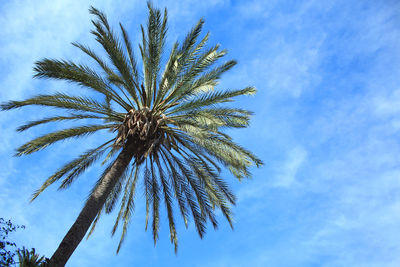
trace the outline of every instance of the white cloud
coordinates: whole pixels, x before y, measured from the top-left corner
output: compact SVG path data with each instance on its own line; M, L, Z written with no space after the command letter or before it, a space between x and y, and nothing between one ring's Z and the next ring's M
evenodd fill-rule
M307 152L302 146L298 146L290 150L285 161L280 167L282 169L277 176L274 183L274 186L281 187L289 187L296 184L296 176L301 165L306 161L307 156Z
M238 65L238 74L231 78L234 82L249 81L262 91L265 97L282 98L299 98L306 92L312 91L322 81L318 68L324 55L321 55L321 47L324 43L327 34L324 28L314 24L309 12L326 12L326 6L321 6L313 1L296 2L293 6L278 8L283 4L278 1L252 1L239 4L237 8L240 16L229 18L231 24L240 24L245 22L252 30L247 34L244 27L241 32L232 30L233 35L237 33L236 43L239 47L237 52L240 56L239 60L246 60L247 64ZM252 29L252 23L256 23L260 26Z
M374 106L374 110L377 114L382 115L387 115L398 114L400 111L400 89L397 89L396 91L390 92L388 96L378 95L380 96L375 97L374 101L373 102Z
M318 63L319 56L318 52L318 48L314 48L308 49L303 47L293 50L289 48L293 44L281 43L276 45L281 48L279 52L267 62L263 62L264 69L268 87L276 94L288 93L291 96L296 98L300 97L303 92L314 86L321 79L315 71L315 67ZM260 69L256 67L262 64L258 63L255 63L255 69ZM301 49L302 53L298 53Z

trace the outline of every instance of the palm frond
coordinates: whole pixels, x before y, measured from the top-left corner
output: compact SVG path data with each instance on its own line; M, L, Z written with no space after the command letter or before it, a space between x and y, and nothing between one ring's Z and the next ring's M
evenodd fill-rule
M151 187L152 186L151 177L151 172L148 167L147 164L147 160L145 164L144 177L144 186L145 190L146 208L145 227L146 232L147 230L149 218L149 214L150 208L152 201L152 191L153 191Z
M51 133L37 138L33 140L26 143L18 148L17 147L17 152L16 156L27 155L45 148L50 145L61 140L63 140L74 137L79 137L91 134L99 130L106 129L112 129L116 127L116 124L107 124L103 125L98 125L82 126L74 128L71 128Z
M122 78L124 82L124 87L136 103L138 102L137 95L135 89L135 83L131 74L132 73L131 66L127 59L120 42L117 37L112 30L109 25L105 14L96 9L91 6L90 13L94 15L98 18L98 21L92 21L93 25L95 26L96 30L91 32L96 38L96 39L102 46L107 53L109 58L118 71Z
M116 184L111 192L108 197L104 205L105 205L105 212L108 214L112 212L120 196L121 191L124 183L128 175L129 169L130 168L127 168L118 180Z
M153 218L152 225L153 239L155 245L158 239L159 223L160 220L159 217L159 212L160 192L160 188L158 183L158 179L154 168L153 160L150 160L151 183L151 187L152 191L151 190L152 198L152 206L153 204L152 211L152 216Z
M39 189L35 191L31 198L31 203L41 193L49 186L60 179L67 174L71 172L76 173L76 174L80 173L85 169L86 169L98 159L105 151L108 147L107 146L115 139L112 139L96 148L88 150L77 158L73 160L66 164L61 168L54 174L47 179ZM76 170L80 170L80 172Z
M186 205L186 201L183 190L181 185L182 183L182 178L176 170L173 164L170 160L166 154L165 150L161 150L161 155L164 161L166 169L167 169L169 176L169 177L173 184L174 193L177 200L181 215L184 221L186 228L188 227L188 210Z
M3 110L7 110L19 108L26 106L33 105L55 107L74 111L87 112L97 114L106 115L109 119L113 119L117 121L123 121L124 115L118 112L112 110L105 104L103 104L92 98L88 97L84 97L72 96L61 93L56 93L52 95L38 95L34 97L21 101L11 101L1 104L0 107Z
M204 107L221 103L228 102L232 101L232 98L237 96L244 95L252 95L256 93L256 89L253 87L249 87L240 90L236 90L221 92L208 92L204 94L200 95L193 100L188 101L184 102L180 105L171 109L170 111L166 112L166 115L174 114L179 112L195 110Z
M193 61L189 68L183 75L180 79L176 86L171 92L171 94L165 99L165 103L169 103L172 100L182 97L183 95L187 95L194 92L199 89L200 85L197 84L193 86L190 86L194 79L209 67L220 58L226 54L225 50L218 52L219 45L215 46L201 55L197 59ZM224 72L228 70L237 63L234 61L229 61L223 65Z
M97 214L94 220L86 237L86 239L89 239L90 235L91 236L95 229L100 218L101 218L101 214L102 215L105 208L104 206L103 208L101 208L99 212Z
M158 171L162 186L162 190L164 195L164 201L166 206L167 212L170 231L170 238L172 244L173 242L175 250L175 254L177 252L178 242L177 234L174 219L172 204L172 194L170 186L170 181L167 181L167 178L163 170L163 166L162 166L158 157L155 160L156 163L158 168Z
M129 111L132 107L125 101L108 85L106 81L93 70L89 67L82 64L78 65L70 61L59 60L44 59L36 62L34 69L35 73L34 77L39 78L46 78L64 80L76 83L82 86L92 89L97 92L102 94L106 97L110 98L120 105L126 110Z
M111 75L114 74L114 73L113 69L90 48L89 47L79 43L75 42L73 42L72 45L78 48L83 52L89 56L97 62L98 64L107 75Z
M18 261L20 267L28 267L43 266L44 263L45 265L45 257L40 255L36 253L35 248L33 248L29 250L24 247L22 249L18 249L17 251Z
M28 123L17 128L17 131L21 132L38 125L45 124L51 122L69 120L89 119L104 119L105 117L93 115L72 114L71 114L70 116L57 116L46 118L40 120L32 121Z
M133 81L136 89L138 90L139 88L138 84L140 79L138 70L137 69L137 63L135 58L134 53L132 49L132 46L130 42L128 34L124 27L120 23L120 28L123 35L124 42L125 46L128 56L132 74L131 74L133 77ZM140 102L137 102L138 107L140 107Z
M124 221L123 228L119 244L117 249L117 253L118 253L120 249L126 235L129 222L134 209L134 199L136 188L138 177L139 170L139 166L135 166L135 170L134 177L132 183L128 182L125 189L124 198L122 202L120 211L118 215L117 219L112 231L112 234L114 234L118 225L119 218L123 217ZM132 172L130 178L131 179L132 177Z

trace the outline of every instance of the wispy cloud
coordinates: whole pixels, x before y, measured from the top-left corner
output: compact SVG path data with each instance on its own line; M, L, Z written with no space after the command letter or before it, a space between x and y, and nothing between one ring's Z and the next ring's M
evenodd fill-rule
M256 1L236 2L207 0L194 4L190 1L161 3L169 8L171 42L182 36L202 16L206 18L206 30L210 30L212 42L219 42L230 51L229 57L239 59L238 67L224 77L221 87L237 87L255 85L259 91L256 97L240 100L237 104L255 111L256 115L249 130L233 132L234 138L253 150L267 163L264 168L254 170L254 179L239 184L231 181L239 200L234 210L236 216L235 231L231 231L222 219L218 233L209 232L204 240L199 240L191 227L188 231L179 223L181 247L177 257L173 255L164 220L160 244L154 249L149 233L143 233L143 208L138 197L138 208L124 247L118 257L113 257L118 239L108 239L114 217L106 215L91 239L81 244L71 260L70 266L130 264L160 266L321 266L395 266L399 262L400 246L397 239L400 227L400 169L398 133L400 126L400 52L398 18L399 4L394 1L273 1ZM23 122L46 115L48 111L40 109L28 109L0 114L0 158L2 169L0 176L0 214L28 227L16 235L20 243L35 248L49 257L79 212L87 193L99 174L101 168L93 168L68 190L58 192L53 187L29 206L29 195L60 165L98 141L89 138L73 146L68 142L57 145L52 149L24 158L12 158L13 148L46 131L46 127L17 135L13 130ZM39 5L33 1L1 3L0 62L0 100L19 99L39 93L69 90L78 93L81 89L60 83L31 79L33 62L44 57L66 58L79 61L87 60L68 43L75 41L94 45L90 33L90 18L87 9L92 2L44 1ZM145 22L146 11L145 2L96 2L96 6L104 10L114 25L121 20L127 26L135 43L139 40L138 24Z
M286 160L284 164L281 165L281 171L278 172L277 178L275 184L274 182L274 186L283 187L288 187L296 183L296 176L300 167L306 159L307 155L307 153L305 149L299 146L300 147L296 147L289 152Z

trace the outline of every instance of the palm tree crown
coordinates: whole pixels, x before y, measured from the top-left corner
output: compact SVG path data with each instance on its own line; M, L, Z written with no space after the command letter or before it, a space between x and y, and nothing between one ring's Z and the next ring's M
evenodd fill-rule
M262 165L262 161L237 143L226 133L226 129L247 127L252 113L246 110L221 105L240 95L252 95L257 91L252 87L236 90L218 90L216 86L221 75L233 67L237 61L231 60L224 63L217 63L227 52L218 46L205 47L210 35L199 38L204 21L200 20L190 31L182 43L175 42L168 56L163 57L167 30L167 11L162 12L148 3L149 13L146 27L141 26L142 42L139 46L143 70L139 71L137 62L126 29L120 23L121 37L117 36L110 26L105 15L93 7L89 10L95 17L93 34L109 58L103 59L90 48L78 43L72 43L97 63L101 73L85 64L78 64L65 60L44 59L35 63L35 77L69 81L98 93L98 97L75 96L59 92L47 95L40 95L21 101L10 101L1 105L2 110L7 110L32 105L55 107L68 112L61 115L30 122L20 127L17 131L23 131L35 126L51 122L73 120L92 120L92 124L70 128L46 134L28 142L17 149L17 156L32 154L58 141L74 137L86 136L100 130L107 129L115 133L114 137L103 144L87 151L58 169L33 195L32 200L52 184L60 180L60 189L66 188L93 163L104 157L104 163L114 158L120 150L129 148L132 154L130 163L111 190L93 222L90 235L102 213L110 213L119 202L120 208L112 233L122 224L122 234L118 251L125 236L129 220L134 208L134 197L138 182L142 180L144 184L146 207L146 229L150 221L155 243L158 239L159 221L159 205L164 202L168 218L171 242L177 247L177 237L173 208L178 208L186 226L191 215L200 238L204 234L208 220L216 229L217 221L214 213L217 207L232 226L230 205L235 203L235 197L225 181L220 178L221 167L226 167L238 179L250 176L249 167ZM110 169L111 163L97 182L97 187Z
M46 266L46 260L47 260L44 256L40 256L40 255L36 253L35 248L33 248L29 250L24 247L21 249L17 250L18 259L18 263L19 267L33 267Z

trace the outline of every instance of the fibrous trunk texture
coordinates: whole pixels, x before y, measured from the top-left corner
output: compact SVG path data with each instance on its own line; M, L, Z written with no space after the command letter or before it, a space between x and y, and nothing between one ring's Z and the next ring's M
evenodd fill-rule
M108 196L118 180L126 169L134 154L135 149L133 143L127 141L127 143L114 162L109 170L104 176L102 180L92 193L78 217L62 241L50 260L49 266L54 267L64 266L85 235L90 226L94 220L97 214L103 206Z
M156 116L146 107L145 108L137 110L132 109L126 114L123 122L118 129L118 135L115 142L116 147L117 146L125 145L128 138L135 143L136 150L134 156L137 164L139 165L143 162L145 158L151 154L156 154L160 146L164 141L165 133L162 129L162 127L165 123L166 118L164 114Z

